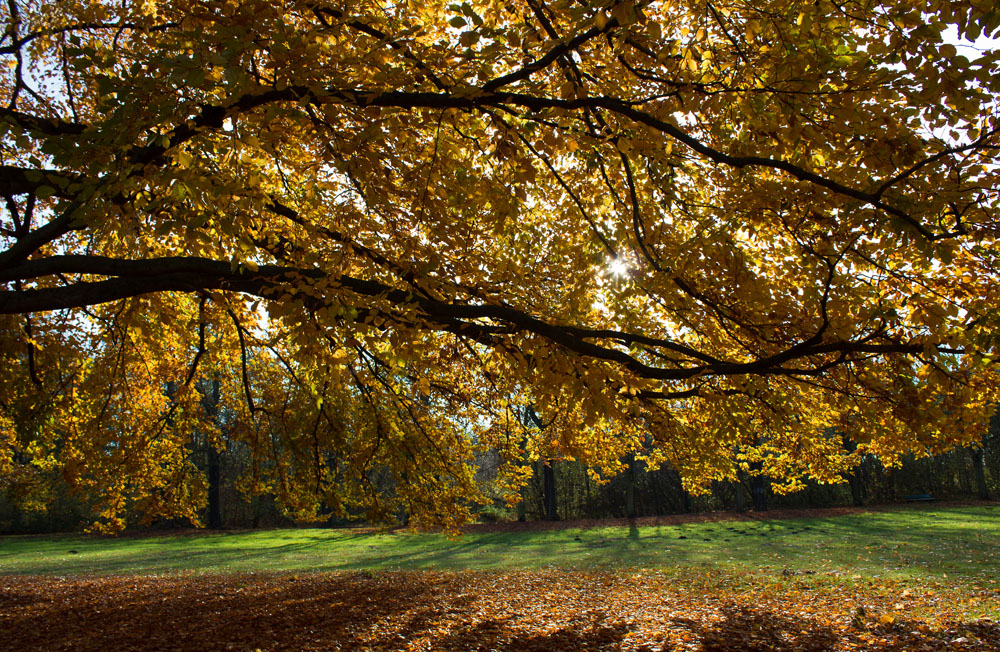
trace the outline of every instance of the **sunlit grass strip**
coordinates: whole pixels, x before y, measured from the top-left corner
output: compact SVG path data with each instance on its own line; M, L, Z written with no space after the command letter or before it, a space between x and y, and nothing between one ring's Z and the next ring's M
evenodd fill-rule
M381 534L351 529L293 529L112 538L81 536L0 536L0 573L67 576L380 570L595 569L643 569L685 574L704 571L737 580L747 574L787 581L790 577L828 583L875 581L948 585L956 583L988 589L1000 588L1000 504L950 508L912 507L834 517L775 520L740 520L641 527L572 528L514 532L474 530L456 539L439 534L400 532Z

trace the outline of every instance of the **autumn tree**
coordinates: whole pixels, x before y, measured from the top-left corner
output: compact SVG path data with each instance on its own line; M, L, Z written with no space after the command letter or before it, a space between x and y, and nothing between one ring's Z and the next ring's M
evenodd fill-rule
M245 488L281 494L291 514L315 515L319 498L340 511L385 516L404 509L432 523L465 519L476 498L473 461L479 450L499 450L511 493L525 478L530 455L583 459L598 473L616 474L630 455L677 468L690 489L752 469L781 491L806 478L837 482L861 456L932 452L977 441L996 391L997 249L998 49L969 45L998 31L1000 12L988 0L706 1L607 2L520 0L465 2L196 1L9 0L3 8L0 140L2 359L0 468L48 465L106 497L111 522L124 502L142 502L148 511L183 514L205 494L183 454L182 428L212 428L195 389L199 378L218 377L235 420L227 437L247 442L256 459ZM511 434L519 406L531 404L548 426L527 447ZM161 390L168 381L183 389L172 399Z

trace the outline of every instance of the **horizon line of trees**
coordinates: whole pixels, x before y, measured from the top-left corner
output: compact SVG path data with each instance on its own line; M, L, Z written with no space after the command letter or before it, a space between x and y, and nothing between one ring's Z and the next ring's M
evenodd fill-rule
M783 494L772 491L768 477L741 472L738 481L713 482L705 494L695 495L684 489L679 473L668 465L650 469L642 459L629 458L620 474L604 482L596 481L583 463L573 460L535 460L518 504L510 505L494 490L494 502L478 506L481 521L633 518L714 511L735 512L897 503L918 496L957 500L996 498L1000 493L1000 410L991 419L989 430L980 447L966 447L927 457L905 456L898 467L886 467L875 455L866 455L860 465L841 484L822 484L808 480L799 491ZM202 525L210 529L275 527L294 525L274 495L249 495L241 490L240 480L251 462L249 449L239 441L227 441L227 448L218 451L201 433L194 432L190 443L190 459L206 479L207 501L199 514ZM81 530L94 521L97 512L79 495L74 494L60 475L47 478L51 486L47 502L31 504L12 496L9 487L0 487L0 534L46 533ZM126 518L129 529L192 527L190 520L179 518L143 523L143 516L137 509ZM478 459L477 481L484 485L488 496L500 461L499 455L487 454ZM208 413L218 408L218 383L205 384L203 405ZM362 513L351 519L331 515L319 525L338 526L366 522ZM409 515L404 512L395 515L398 522L406 526ZM376 477L375 482L392 483L388 476Z

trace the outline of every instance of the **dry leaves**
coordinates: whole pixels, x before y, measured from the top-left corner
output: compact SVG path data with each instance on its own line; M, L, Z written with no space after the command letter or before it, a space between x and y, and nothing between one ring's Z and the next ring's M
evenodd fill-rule
M396 572L340 574L159 577L117 577L84 579L0 577L0 650L228 650L273 652L288 650L424 651L699 650L707 652L766 651L791 652L867 650L883 652L1000 650L1000 624L989 620L967 621L948 613L939 596L873 589L836 591L805 586L746 585L731 591L712 588L709 577L689 581L659 573L551 572ZM929 613L928 608L938 608L939 616L922 620L908 614Z

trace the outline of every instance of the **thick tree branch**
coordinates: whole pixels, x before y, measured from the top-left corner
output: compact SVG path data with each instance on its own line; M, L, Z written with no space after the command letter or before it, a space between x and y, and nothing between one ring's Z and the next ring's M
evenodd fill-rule
M34 169L5 165L1 165L0 170L0 196L9 196L38 193L40 188L47 187L51 189L50 195L66 198L70 198L75 195L67 190L67 185L79 180L61 171L48 169Z
M80 135L85 131L86 125L58 119L43 118L6 107L0 107L0 119L26 130L32 131L51 136L66 135Z
M77 202L72 202L59 216L37 229L28 233L14 242L6 251L0 252L0 270L22 263L33 253L45 245L54 241L71 231L84 228L84 224L76 218L76 213L81 205ZM8 277L13 280L16 276Z
M497 325L505 327L503 333L532 333L583 357L615 363L640 377L659 381L682 381L704 376L776 375L815 375L831 366L825 355L841 356L837 363L845 363L851 354L916 354L925 350L922 344L891 341L879 342L842 340L823 343L813 337L771 356L745 362L719 361L681 345L647 337L554 324L507 305L451 303L421 296L377 282L344 275L332 277L319 270L264 265L255 270L236 268L228 262L190 257L126 260L94 256L56 256L26 263L4 272L0 280L27 279L59 274L88 274L114 277L99 281L81 281L66 286L18 291L0 291L0 314L18 314L80 307L153 293L171 291L228 290L273 299L288 291L308 305L323 306L325 298L310 290L310 282L321 281L333 288L340 288L388 307L380 310L418 311L412 324L424 323L424 328L452 332L488 343L495 343ZM611 341L630 340L688 355L699 364L667 369L652 366L619 349L591 342L606 334ZM817 364L794 369L784 364L818 358Z

